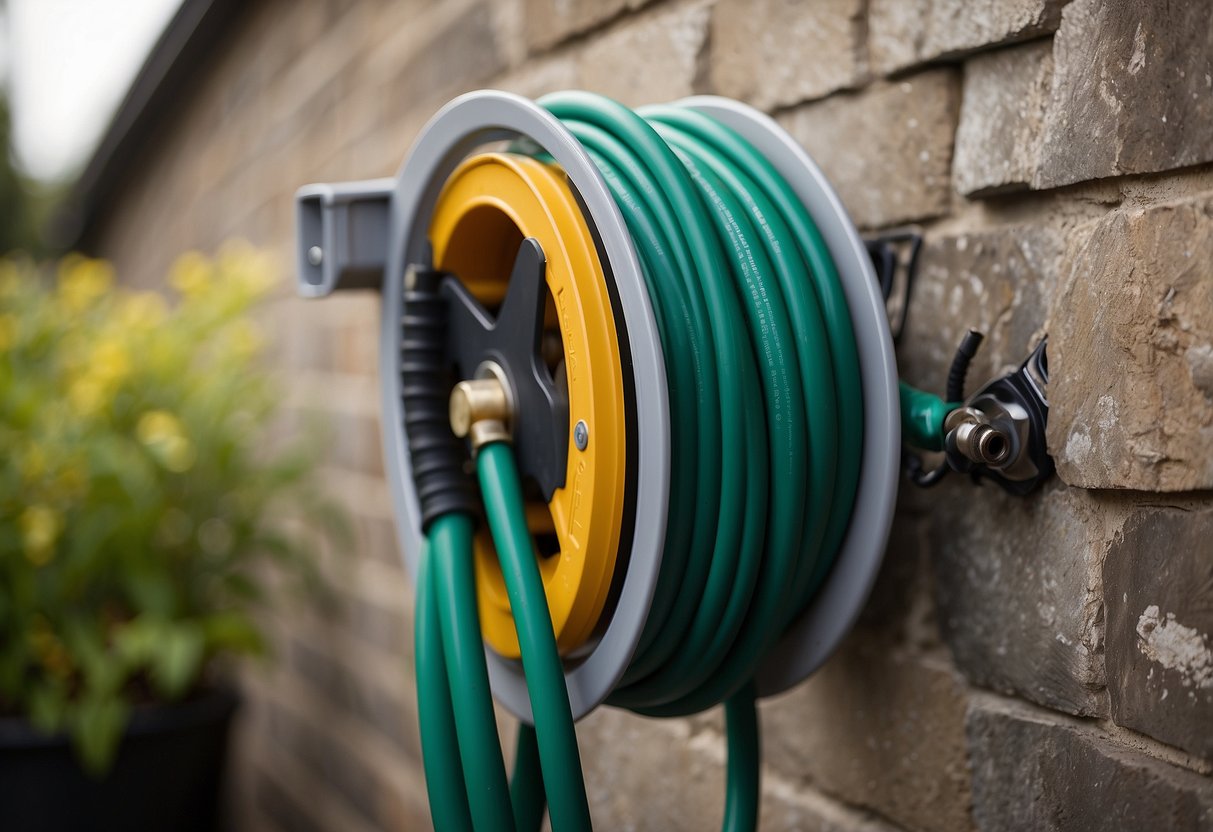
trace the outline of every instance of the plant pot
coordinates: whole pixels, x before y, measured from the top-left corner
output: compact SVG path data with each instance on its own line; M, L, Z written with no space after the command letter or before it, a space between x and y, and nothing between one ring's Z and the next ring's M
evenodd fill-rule
M22 718L0 718L0 830L7 832L50 832L86 830L213 832L219 819L220 795L230 724L239 700L230 690L211 689L186 702L137 707L110 770L100 778L91 777L79 766L67 736L40 734Z

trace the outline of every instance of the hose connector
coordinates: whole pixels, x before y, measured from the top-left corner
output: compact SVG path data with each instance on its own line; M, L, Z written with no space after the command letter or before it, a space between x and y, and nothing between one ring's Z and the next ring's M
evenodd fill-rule
M989 420L984 412L971 407L962 407L951 411L945 419L946 445L949 449L954 449L971 462L999 469L1011 459L1013 447L1013 437L1004 427Z
M469 439L474 452L489 442L511 441L510 425L513 419L512 396L503 370L492 362L485 362L477 371L477 378L459 382L453 389L449 401L449 419L452 432L458 437Z
M1048 367L1045 338L1041 341L1018 369L990 381L970 397L964 398L964 382L968 366L981 342L982 334L970 329L960 346L948 375L946 414L940 419L942 443L933 446L929 441L935 434L926 429L936 422L924 417L933 411L921 405L923 395L902 383L903 435L907 444L922 450L944 450L945 460L932 470L924 470L921 459L910 450L902 456L911 480L922 487L932 487L951 471L969 474L974 480L991 479L1010 493L1022 496L1030 493L1053 474L1054 466L1046 445Z

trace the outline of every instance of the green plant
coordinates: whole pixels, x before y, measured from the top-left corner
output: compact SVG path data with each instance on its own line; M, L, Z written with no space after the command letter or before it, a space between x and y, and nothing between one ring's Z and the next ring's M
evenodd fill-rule
M82 763L95 772L105 770L135 704L180 699L197 690L222 654L260 654L265 644L253 617L272 585L275 560L296 576L314 575L307 526L296 521L304 514L340 523L334 508L307 484L312 460L300 445L266 449L277 396L268 375L256 364L263 340L249 313L271 287L266 258L245 245L228 245L213 261L191 252L176 262L169 280L181 297L171 307L160 294L116 289L109 264L73 255L61 261L56 276L43 274L29 262L0 260L0 712L24 714L41 730L70 732Z

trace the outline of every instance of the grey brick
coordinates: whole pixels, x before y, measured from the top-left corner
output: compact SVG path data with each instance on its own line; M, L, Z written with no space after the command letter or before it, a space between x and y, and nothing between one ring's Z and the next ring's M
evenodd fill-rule
M263 771L259 771L254 774L253 794L257 805L279 829L295 832L325 832L325 827L315 817L313 811L306 806L300 796L282 785L271 775Z
M1002 702L976 702L968 717L968 734L973 762L974 813L982 832L1008 830L1131 832L1161 828L1181 832L1213 829L1213 780L1116 745L1095 730Z
M1041 142L1052 77L1052 44L1047 40L974 57L965 64L963 91L953 170L956 190L969 197L1028 188L1041 163Z
M896 511L885 556L875 584L856 624L856 630L865 640L882 643L889 646L908 646L915 649L926 650L942 647L935 612L926 519L913 511L910 500L917 495L905 490Z
M1053 32L1059 24L1062 8L1068 0L871 0L869 16L870 48L873 70L882 73L893 72L926 62L955 58L996 45L1024 40Z
M586 88L619 100L630 106L668 101L698 92L711 9L702 2L639 16L636 20L629 20L589 43L576 58L579 83Z
M612 19L630 9L638 8L650 0L525 0L524 15L524 29L526 41L529 47L536 50L550 47L569 37L587 30Z
M1049 445L1062 479L1087 488L1127 488L1156 491L1179 491L1213 487L1213 269L1213 195L1180 203L1113 212L1073 237L1050 316L1050 404Z
M818 0L808 3L785 0L723 0L715 6L712 25L711 75L714 92L741 99L763 109L793 104L857 85L866 78L866 55L864 49L864 3L859 0Z
M1113 721L1213 760L1213 631L1213 504L1205 503L1141 509L1128 519L1122 536L1113 543L1103 567L1107 615L1106 662Z
M945 68L924 72L896 83L875 85L858 93L838 95L793 109L779 117L795 138L807 149L832 183L857 226L877 227L942 215L950 202L950 166L959 99L958 75Z
M762 705L762 718L766 760L772 769L788 779L804 778L816 787L851 804L864 807L910 830L967 830L973 825L969 815L969 785L964 736L966 689L962 679L942 662L911 658L889 650L886 645L853 638L820 671L794 690Z
M399 30L402 41L387 40L379 46L373 58L373 67L384 76L367 79L379 84L373 118L381 125L427 117L449 98L480 86L506 69L505 47L498 42L492 10L485 3L455 5L438 5L426 11L422 27L414 23ZM403 154L408 147L406 139L396 152Z
M1206 4L1186 2L1142 2L1138 0L1077 0L1066 7L1056 41L1053 90L1044 135L1042 161L1034 187L1053 187L1095 178L1167 170L1213 160L1213 144L1208 138L1213 128L1213 19Z
M383 475L383 456L379 423L376 418L347 412L334 412L326 415L332 426L328 434L329 442L326 456L331 463L352 470L374 475Z
M370 679L368 674L360 674L345 662L326 652L295 638L290 638L287 647L287 660L309 685L333 703L391 741L402 756L420 762L420 740L416 725L416 708L411 696L393 695Z
M1119 500L1095 496L1055 483L1030 498L1011 497L994 486L976 488L956 476L938 487L930 519L941 628L958 667L974 684L1024 697L1049 707L1075 714L1102 714L1105 710L1103 698L1101 565L1122 508Z
M975 328L986 336L967 374L968 393L998 373L1021 363L1043 334L1050 299L1065 252L1064 231L1047 224L1009 226L992 230L927 237L922 250L903 337L897 350L902 377L914 384L942 395L953 355L967 329Z
M600 708L577 725L591 811L596 828L637 832L696 832L720 827L724 806L725 751L722 736L704 720L649 720L612 708ZM892 827L866 813L839 804L815 792L764 773L760 828L819 832L894 832Z
M304 721L279 706L271 704L266 707L269 738L288 754L297 760L317 778L342 796L346 805L354 810L368 822L381 828L386 825L385 816L380 814L380 797L387 791L366 762L339 740L335 741L315 726Z

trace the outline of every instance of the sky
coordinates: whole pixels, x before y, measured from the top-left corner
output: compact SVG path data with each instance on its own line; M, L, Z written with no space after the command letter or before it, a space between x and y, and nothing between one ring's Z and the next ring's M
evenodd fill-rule
M182 0L7 0L7 23L0 26L0 65L9 86L17 163L31 175L43 179L63 178L77 172L85 163L153 44Z

